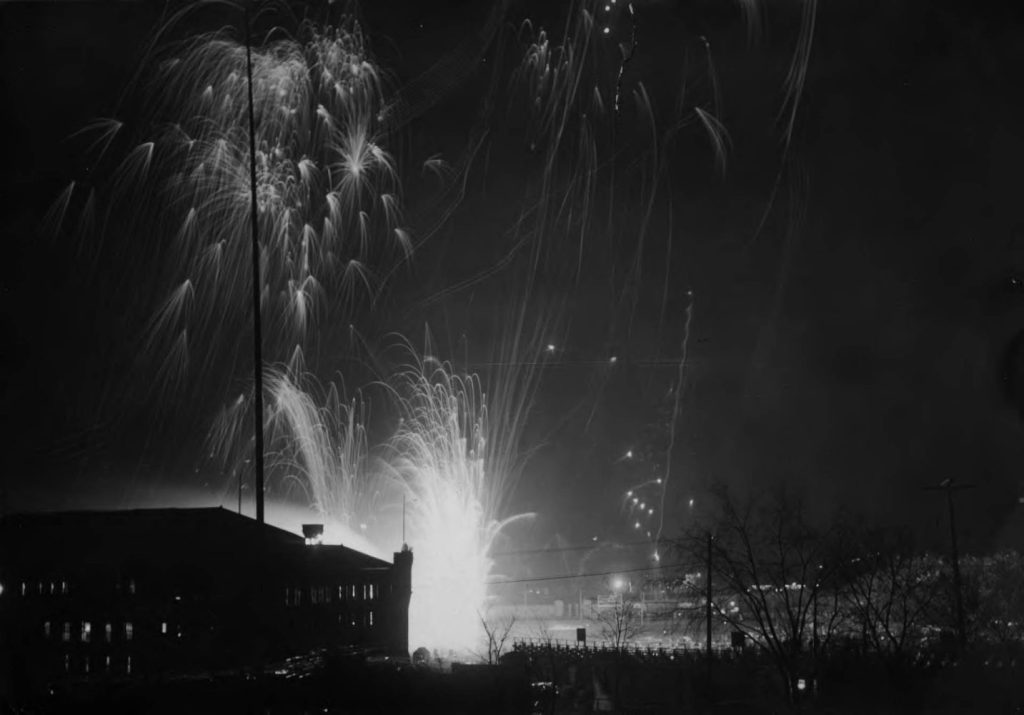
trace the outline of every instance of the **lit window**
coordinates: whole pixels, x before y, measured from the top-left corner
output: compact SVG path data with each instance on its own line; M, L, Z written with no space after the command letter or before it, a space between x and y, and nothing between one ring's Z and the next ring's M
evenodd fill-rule
M81 627L81 641L86 643L90 642L91 636L91 622L82 622Z
M350 590L350 597L353 599L357 598L356 597L356 585L352 583Z
M132 656L128 654L126 661L126 674L130 675L132 672Z
M86 655L83 660L83 672L87 674L90 672L90 658Z
M62 580L61 583L61 591L62 595L66 595L68 592L68 585L66 581Z
M161 625L161 633L166 635L167 631L167 622L162 622Z
M374 600L375 596L375 586L374 584L370 584L369 589L369 596L370 600Z
M133 638L133 625L131 622L127 622L124 624L125 640L130 642Z
M109 655L105 656L105 669L108 673L109 672L111 667L111 657L112 656Z
M50 587L49 591L50 595L54 595L56 591L56 585L54 582L50 582Z
M285 604L286 606L290 606L290 588L286 587L285 586L284 592L285 596L284 601L285 599Z
M337 591L338 589L338 599L339 601L343 599L344 597L344 587L340 585L339 585Z
M21 582L21 595L25 597L27 590L27 585L25 581Z
M63 626L62 639L65 642L69 642L71 637L71 622L64 622Z
M374 623L374 613L371 609L371 611L369 611L369 626L373 627Z
M65 653L64 658L64 666L65 672L69 672L70 670L70 655Z
M44 584L41 580L37 585L38 594L43 596L44 590Z
M112 623L105 623L105 641L109 643L112 639Z
M367 593L368 591L367 584L363 584L363 590L362 588L363 594L363 600L367 600Z
M51 634L51 625L50 621L45 621L43 625L44 638L49 638Z

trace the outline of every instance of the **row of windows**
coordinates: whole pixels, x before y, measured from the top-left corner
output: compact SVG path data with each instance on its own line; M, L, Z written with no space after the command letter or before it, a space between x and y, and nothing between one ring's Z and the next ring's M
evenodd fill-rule
M40 595L38 596L48 595L52 596L59 595L68 595L69 591L69 583L65 580L53 580L51 581L39 581L35 582L27 581L21 581L20 586L20 592L21 596ZM134 595L136 591L135 579L129 579L125 582L124 587L129 594ZM120 591L123 585L118 583L115 588Z
M313 604L331 603L335 596L338 601L349 600L360 600L372 601L380 598L380 589L378 585L373 583L341 585L336 587L326 586L309 587L310 601ZM285 606L301 606L304 589L300 587L285 587Z
M132 655L128 655L123 661L119 658L113 657L109 654L101 657L85 656L76 656L66 653L63 658L63 668L66 673L80 673L88 675L93 672L94 667L106 673L123 673L131 676L133 667Z
M361 618L363 627L372 628L375 624L374 610L368 610ZM354 628L358 626L359 619L353 616L349 616L348 619L349 625ZM337 619L339 624L345 624L345 616L339 615Z
M83 621L77 624L78 640L83 643L89 643L93 641L93 630L91 621ZM134 623L130 622L125 622L117 629L119 638L123 638L124 641L132 641L135 633ZM73 623L65 621L62 625L61 634L61 640L69 643L72 639ZM103 625L103 641L109 643L113 641L115 629L113 623L108 622ZM44 638L49 639L54 635L54 624L48 620L43 622L42 627ZM167 635L169 631L169 623L163 620L159 627L159 632L163 635ZM182 627L179 623L175 630L178 638L182 637Z
M84 643L92 642L92 623L88 621L83 621L78 624L78 640ZM134 633L134 627L132 622L125 622L119 630L125 641L132 641ZM62 626L61 641L68 642L72 641L72 622L65 621ZM114 629L113 623L104 623L103 634L103 640L108 643L113 641ZM44 638L49 639L53 634L53 624L48 620L42 624Z

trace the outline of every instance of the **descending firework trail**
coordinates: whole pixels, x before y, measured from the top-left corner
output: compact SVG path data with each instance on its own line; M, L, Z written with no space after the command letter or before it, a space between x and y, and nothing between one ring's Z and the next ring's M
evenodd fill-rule
M386 149L385 98L382 70L371 59L359 25L346 19L336 26L303 25L294 38L272 40L252 52L252 89L254 105L256 189L261 257L261 291L271 357L284 358L292 346L301 345L330 308L345 308L372 288L371 261L410 249L409 235L400 226L400 198L394 160ZM113 173L111 206L129 209L132 233L149 237L151 250L167 252L174 286L152 320L147 336L150 349L169 358L168 372L180 372L189 356L202 368L213 353L193 355L196 347L224 343L208 339L235 331L248 307L251 280L248 88L245 46L221 32L189 39L174 56L160 63L148 109L153 114L146 140L129 149ZM100 136L93 144L106 150L123 125L107 122L95 125Z
M272 368L264 371L265 410L264 429L267 435L268 473L285 493L294 487L325 522L325 539L379 552L384 550L372 548L379 503L384 499L383 486L371 471L364 405L360 396L346 400L343 389L331 382L324 390L298 365L286 369ZM238 473L251 455L251 394L245 392L219 414L209 435L212 453L231 472Z
M410 646L426 645L463 651L479 649L483 634L481 618L486 609L487 581L492 566L491 547L503 527L521 516L500 520L498 516L507 492L509 474L496 471L508 467L500 446L506 435L496 433L489 420L487 400L477 376L457 376L449 365L427 357L400 371L391 383L400 405L401 420L390 444L389 461L408 498L408 539L416 555L410 618Z

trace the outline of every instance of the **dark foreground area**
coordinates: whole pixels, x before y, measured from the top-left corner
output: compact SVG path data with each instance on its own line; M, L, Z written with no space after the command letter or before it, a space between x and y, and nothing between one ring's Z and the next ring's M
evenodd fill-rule
M801 680L800 689L789 694L770 663L755 653L721 653L713 660L710 680L706 661L699 652L681 656L647 651L584 650L562 647L518 646L496 666L458 664L443 668L385 660L369 661L332 654L294 661L261 673L236 673L177 679L172 681L81 686L52 691L18 707L6 706L4 713L259 713L279 715L306 713L585 713L594 712L653 713L1024 713L1024 663L1013 657L974 654L960 659L924 658L898 666L859 658L835 657Z

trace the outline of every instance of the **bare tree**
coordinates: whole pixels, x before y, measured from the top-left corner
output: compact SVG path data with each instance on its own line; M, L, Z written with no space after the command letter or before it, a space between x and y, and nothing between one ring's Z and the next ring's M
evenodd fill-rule
M498 663L505 650L505 646L516 620L515 615L511 615L498 621L490 622L484 616L480 616L486 639L486 662L493 665Z
M641 605L633 598L620 598L616 603L597 612L597 620L601 626L601 633L603 638L610 642L613 648L618 649L626 646L640 634L642 627Z
M849 633L858 635L865 648L895 662L903 661L920 642L929 623L934 621L942 597L941 563L937 558L924 556L915 552L908 534L904 531L886 532L875 530L856 535L851 541L852 548L842 563L843 573L841 599Z
M822 596L836 577L838 562L834 555L838 542L834 528L819 530L811 524L801 499L781 491L768 498L756 499L738 505L724 489L717 493L717 514L704 525L691 531L677 544L681 551L712 580L712 614L747 636L770 656L789 696L793 697L798 672L816 656L821 605L826 605L826 635L832 633L836 612ZM709 572L707 537L709 530L712 535Z

